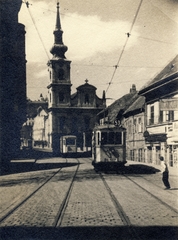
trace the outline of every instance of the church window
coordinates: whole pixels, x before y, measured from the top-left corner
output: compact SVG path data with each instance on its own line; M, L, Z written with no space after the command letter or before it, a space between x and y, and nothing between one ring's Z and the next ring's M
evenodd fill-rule
M59 102L61 102L59 103L64 102L65 98L64 99L64 94L65 93L61 92L59 94Z
M85 94L85 104L88 104L89 102L89 94Z
M59 80L63 80L64 78L64 70L63 69L59 69L58 74L58 78Z

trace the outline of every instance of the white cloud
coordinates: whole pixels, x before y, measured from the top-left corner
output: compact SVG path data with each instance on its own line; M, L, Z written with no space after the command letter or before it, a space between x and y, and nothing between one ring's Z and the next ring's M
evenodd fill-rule
M129 28L129 23L120 21L110 22L104 22L100 20L97 16L79 16L73 13L70 18L65 17L63 20L63 28L65 29L64 34L65 43L68 45L70 58L74 60L80 60L91 57L99 52L108 53L113 51L123 46L124 42L126 38L126 33Z
M74 60L81 60L92 57L99 52L104 53L108 53L113 51L123 46L124 42L127 37L125 33L129 31L130 23L122 21L110 21L106 22L102 21L99 17L95 16L80 16L77 14L64 15L66 16L61 15L61 22L62 28L64 32L63 37L64 44L68 46L69 50L66 54L67 58ZM51 57L50 53L50 49L54 43L53 31L55 27L56 15L56 8L53 7L54 11L49 11L49 3L48 5L44 2L38 2L29 7L30 13L28 10L23 4L20 14L20 21L25 24L27 33L26 34L26 47L27 59L28 61L39 62L48 61L47 54ZM132 39L130 46L135 43Z
M64 32L63 37L64 44L68 46L68 50L66 53L66 58L72 61L71 70L72 92L79 85L84 83L84 79L88 78L90 83L96 86L100 97L102 94L102 90L107 88L108 84L111 79L114 70L113 66L117 64L119 58L127 37L126 33L130 31L137 5L131 4L131 0L127 1L120 1L120 6L117 0L115 0L116 5L108 4L110 11L106 9L103 11L97 8L90 11L84 3L80 10L80 14L76 14L76 2L81 2L76 0L75 4L69 0L64 2L61 0L63 8L60 8L61 12L61 24ZM129 91L131 83L135 83L139 89L143 84L158 72L174 57L177 52L177 26L174 20L171 20L173 11L175 16L176 8L177 4L171 4L169 0L158 0L154 4L144 0L123 54L110 88L106 96L116 99ZM34 24L24 3L19 14L19 19L26 27L26 51L28 64L27 65L27 70L28 94L30 98L36 96L38 97L41 92L46 96L46 89L44 89L48 84L48 76L45 77L47 68L46 64L48 60L45 50L51 59L50 49L54 43L53 31L55 27L56 15L56 7L54 1L46 1L29 0L32 4L29 8L35 22ZM114 18L109 14L111 11L115 13ZM107 6L108 2L105 0L103 2ZM37 30L38 30L42 40L40 40ZM43 43L46 46L44 51ZM63 15L63 11L68 14Z

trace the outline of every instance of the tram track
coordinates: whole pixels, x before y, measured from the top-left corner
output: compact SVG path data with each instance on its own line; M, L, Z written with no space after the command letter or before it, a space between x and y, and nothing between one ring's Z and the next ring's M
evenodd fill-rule
M123 209L117 198L115 196L111 189L107 183L107 182L101 172L100 175L100 176L106 189L109 194L112 201L115 207L117 212L121 219L124 225L128 227L128 230L132 238L133 239L138 240L142 240L138 235L135 230L131 223L129 218L126 213Z
M170 205L166 202L160 197L155 195L149 191L140 184L124 174L122 174L122 188L119 184L117 179L114 180L107 175L100 173L100 176L103 182L105 187L107 190L120 218L122 219L123 223L128 229L129 234L132 236L132 239L143 239L136 230L135 226L145 224L153 224L153 221L157 220L162 222L161 218L159 215L159 210L162 217L165 218L168 216L173 220L175 225L175 220L178 216L178 212L176 208ZM133 207L134 201L126 198L128 196L132 196L133 193L127 194L127 193L122 196L122 193L124 193L124 185L128 192L129 181L130 182L140 189L134 198L140 194L145 196L140 199L140 205L136 204L137 205L136 209ZM144 197L149 198L152 203L156 203L153 209L150 208L151 212L146 212L149 208L148 205L144 204ZM123 181L123 178L128 180L126 187ZM158 212L153 210L157 208L155 206L160 206ZM130 190L135 188L130 185ZM118 187L115 187L116 180ZM139 210L138 205L143 211ZM118 193L117 188L121 190ZM142 213L145 212L145 215Z
M139 175L139 178L141 178L148 182L150 185L150 183L155 186L159 188L159 189L163 189L163 187L157 184L154 183L156 182L154 182L150 180L149 180L141 175ZM171 192L171 193L173 196L174 194ZM134 174L133 176L135 176ZM170 193L170 191L168 192Z
M123 175L138 187L144 191L149 195L154 198L163 205L173 211L177 214L178 214L178 211L176 209L165 202L160 198L156 196L146 189L139 184L129 177L125 175ZM144 179L146 180L145 177Z
M58 170L49 177L39 186L32 192L26 197L11 209L2 217L0 219L0 224L4 221L18 209L26 202L32 197L43 187L57 174L61 171L62 168L59 168Z
M2 217L0 219L0 225L3 225L9 217L13 216L14 213L15 215L17 211L23 207L24 209L24 205L29 201L32 200L33 197L37 195L40 190L41 189L42 189L55 178L55 175L57 178L57 174L60 173L63 168L59 168L51 175L39 186L27 196L12 208ZM69 200L72 190L76 175L78 171L79 167L79 160L75 158L75 162L77 161L78 164L77 167L74 172L72 179L68 188L66 191L65 197L59 207L59 210L56 216L54 219L52 226L53 227L59 226L62 220L63 216L65 212L65 209ZM68 161L68 159L66 159L66 164ZM62 175L63 177L63 174Z
M60 206L59 210L54 221L53 226L54 227L60 226L64 215L65 214L65 210L69 201L72 191L74 184L75 179L78 171L79 169L79 161L77 158L78 163L77 168L72 178L72 180L67 191L63 201L61 205Z

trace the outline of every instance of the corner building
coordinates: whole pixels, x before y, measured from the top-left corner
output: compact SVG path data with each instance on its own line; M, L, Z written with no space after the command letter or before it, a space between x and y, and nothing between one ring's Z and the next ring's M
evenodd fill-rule
M18 14L20 10L22 2L21 0L1 0L0 3L0 172L8 172L10 165L10 160L15 157L19 156L20 146L20 132L22 125L26 120L26 66L25 43L25 25L18 23Z
M96 92L96 88L88 83L87 79L85 83L77 88L77 92L71 95L71 91L70 68L71 61L66 59L65 54L68 48L63 43L62 37L63 33L61 26L59 10L59 3L57 3L57 13L56 24L54 32L54 44L51 50L52 58L48 63L49 70L49 76L50 82L48 86L48 99L49 123L48 144L52 149L54 153L60 153L60 137L64 135L73 135L77 136L77 146L78 150L83 151L90 150L91 146L91 140L92 130L94 126L95 122L95 116L102 110L106 107L105 93L103 91L103 97L101 98L97 97Z
M156 164L160 164L159 156L163 156L171 167L178 167L178 54L158 75L139 91L140 96L145 96L146 104L146 120L145 118L146 126L146 130L144 134L146 147L146 162Z

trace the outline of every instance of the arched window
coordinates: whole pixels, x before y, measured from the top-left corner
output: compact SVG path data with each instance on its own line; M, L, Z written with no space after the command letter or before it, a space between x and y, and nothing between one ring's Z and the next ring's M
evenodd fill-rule
M59 100L60 104L62 101L63 103L65 99L64 94L65 93L61 92L59 94Z
M85 104L89 104L89 94L85 94Z
M63 80L64 78L64 70L63 69L59 69L58 74L58 78L59 80Z

